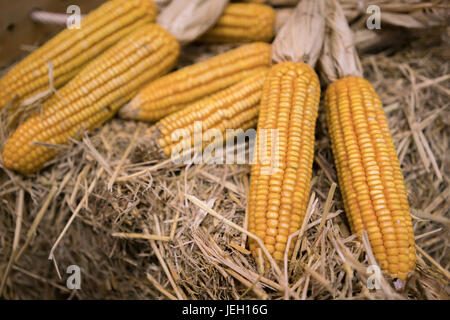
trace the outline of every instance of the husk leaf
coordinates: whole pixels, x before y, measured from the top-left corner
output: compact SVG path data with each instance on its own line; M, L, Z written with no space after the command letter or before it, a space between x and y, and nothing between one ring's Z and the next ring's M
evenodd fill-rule
M325 8L323 0L303 0L297 6L287 21L280 30L275 39L272 45L272 60L277 63L285 61L300 62L305 62L313 67L319 56L323 44L325 28L325 21L324 12Z
M327 0L327 7L329 10L326 20L326 28L325 41L319 63L320 65L320 73L324 81L330 83L340 78L352 75L361 77L363 74L361 63L355 47L354 35L348 24L343 11L337 0Z
M183 45L193 41L216 23L229 1L227 0L217 0L213 1L205 0L172 0L170 4L160 13L156 21L174 36Z

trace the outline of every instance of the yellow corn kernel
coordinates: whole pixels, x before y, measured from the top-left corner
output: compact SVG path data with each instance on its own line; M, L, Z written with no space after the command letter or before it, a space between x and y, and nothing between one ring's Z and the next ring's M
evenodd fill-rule
M362 78L350 76L335 81L327 88L324 101L328 126L341 192L343 197L345 210L353 232L360 234L366 229L375 257L383 270L390 274L392 278L406 279L407 275L415 269L415 245L408 201L403 177L395 148L381 101L370 83Z
M86 16L82 21L80 29L65 29L13 67L5 76L0 79L0 110L7 105L15 107L25 100L49 89L49 67L47 63L51 62L53 73L53 84L55 88L59 88L77 74L87 63L113 45L129 33L146 24L155 22L157 13L157 6L150 0L110 0Z
M281 262L284 256L289 235L293 233L301 227L306 211L308 199L314 152L314 134L320 96L320 87L318 78L314 70L308 65L303 63L283 62L272 67L266 78L263 91L258 121L257 140L255 151L256 158L251 167L250 195L248 205L248 230L261 238L270 253L276 261ZM250 238L249 243L253 256L258 259L258 243ZM290 254L295 242L295 237L289 250Z
M258 42L239 47L205 61L178 70L152 82L140 91L127 105L120 109L119 114L121 118L141 120L152 122L183 108L193 102L227 87L245 78L250 73L255 70L270 66L271 56L271 49L269 44Z
M37 144L35 142L58 145L68 144L70 138L78 138L82 130L92 130L111 118L121 106L145 84L151 80L170 71L175 66L179 53L179 42L165 30L156 24L148 24L133 32L93 61L55 95L44 103L41 112L37 112L20 125L7 141L2 154L4 166L9 169L17 170L23 173L32 173L42 168L44 164L55 156L59 149Z
M215 25L201 36L198 40L199 42L216 43L233 43L259 41L269 42L274 37L275 14L275 10L269 6L261 4L232 3L228 5Z
M158 157L167 158L180 155L192 155L192 152L201 152L205 147L220 145L229 138L233 138L238 133L237 129L246 130L256 126L263 85L268 69L267 67L262 70L255 71L247 78L225 89L191 104L183 109L164 118L149 129L140 144L141 151L151 157ZM195 134L195 123L200 124L201 134L197 137L202 140L194 142ZM234 128L235 132L227 131Z

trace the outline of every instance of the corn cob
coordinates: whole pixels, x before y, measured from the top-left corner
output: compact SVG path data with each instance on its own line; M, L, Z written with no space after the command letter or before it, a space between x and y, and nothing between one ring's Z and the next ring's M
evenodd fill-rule
M408 273L415 269L415 249L414 236L404 181L386 117L380 100L371 84L362 78L349 76L340 79L331 84L326 90L324 103L326 110L326 115L339 182L345 209L352 231L359 234L366 229L375 257L383 270L389 273L393 278L406 279Z
M0 110L10 103L15 107L26 99L49 89L49 70L48 63L52 61L53 75L53 84L55 88L59 88L73 77L91 60L113 45L122 38L142 25L156 21L157 6L150 0L110 0L89 14L82 20L80 29L65 29L41 47L29 55L9 71L0 81Z
M199 42L214 43L233 43L259 41L269 41L273 38L275 21L275 10L269 6L258 4L233 3L228 5L214 27L205 32L198 40Z
M252 43L227 52L214 57L208 60L186 67L176 71L152 82L143 89L133 98L129 104L120 109L119 114L122 118L149 121L149 122L158 120L174 112L183 108L189 104L204 97L227 87L245 78L250 72L270 65L270 57L271 49L269 44L263 43Z
M225 89L191 104L183 109L162 119L149 129L140 144L141 146L137 153L143 154L148 158L170 158L175 151L179 154L184 154L183 151L201 151L195 150L194 135L194 122L200 122L202 127L201 148L211 143L221 143L227 139L227 129L240 129L245 130L256 127L260 101L264 80L268 70L268 67L250 73L249 77ZM210 141L213 130L221 133L223 141ZM184 138L180 140L176 133L181 133Z
M320 95L320 87L318 77L312 68L304 63L282 62L272 67L265 80L258 121L257 141L255 149L256 160L252 163L249 201L248 206L248 229L261 239L269 252L275 260L279 262L283 259L287 244L288 236L299 229L304 218L309 193L314 151L314 133ZM269 135L269 130L277 130L278 140L274 151L273 140L268 137L266 150L261 150L262 129ZM258 245L255 240L250 240L249 245L254 257L258 257ZM266 154L268 159L277 159L277 163L264 161L262 154Z
M43 143L60 145L69 143L69 138L79 138L81 130L92 130L100 125L113 116L119 107L123 104L147 82L169 71L176 63L179 52L179 43L167 31L155 24L149 24L140 28L132 33L94 60L80 73L55 95L45 102L42 107L42 111L34 114L18 127L6 143L2 154L4 167L26 173L32 173L42 168L46 162L56 155L57 149L42 145L36 145L34 141Z

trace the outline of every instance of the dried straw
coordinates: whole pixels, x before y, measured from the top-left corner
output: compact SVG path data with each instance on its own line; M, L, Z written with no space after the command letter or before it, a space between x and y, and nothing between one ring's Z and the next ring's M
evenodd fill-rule
M323 110L319 110L309 211L311 215L296 243L291 267L279 277L274 270L268 269L268 275L259 273L258 265L246 248L246 235L233 225L245 228L247 200L250 165L174 164L171 160L161 161L148 158L134 159L138 144L124 157L134 140L138 123L114 119L79 142L74 142L66 152L60 154L46 169L35 175L24 177L4 169L0 160L0 279L4 279L3 299L179 299L285 299L319 299L449 299L449 223L450 157L447 151L450 139L449 77L450 61L442 55L449 46L441 32L430 32L422 35L418 40L397 48L361 56L366 78L372 83L382 99L397 148L406 182L418 249L416 272L399 293L388 285L376 290L367 288L368 249L350 232L338 186L333 192L337 180ZM230 46L188 45L184 49L181 67L231 48ZM70 291L66 286L66 267L73 264L81 267L82 290ZM223 218L222 222L185 196L192 195ZM4 143L9 130L0 114L0 146ZM431 153L423 146L428 161L424 162L417 144L425 141ZM49 253L58 238L53 254L54 261L48 261ZM415 140L413 131L422 132L423 138ZM116 177L108 190L112 174L117 171ZM432 161L443 177L440 181ZM18 252L15 259L11 260L13 249ZM58 266L62 280L54 266Z

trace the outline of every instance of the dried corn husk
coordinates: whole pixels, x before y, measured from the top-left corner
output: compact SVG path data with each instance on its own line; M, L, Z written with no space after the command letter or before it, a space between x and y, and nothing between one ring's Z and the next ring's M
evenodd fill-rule
M176 37L181 44L186 44L194 40L215 24L217 20L218 20L229 1L227 0L217 0L213 1L207 0L172 0L157 18L157 22L174 36Z
M450 8L448 1L440 0L430 0L426 1L416 0L399 0L395 1L381 0L364 1L350 0L338 0L342 7L348 20L353 20L358 17L366 19L367 9L371 6L377 6L380 10L380 16L381 22L389 25L409 28L425 28L435 26L440 26L448 24L450 17Z
M345 18L343 9L338 5L336 1L327 1L328 13L326 19L327 25L326 30L325 41L322 54L319 61L320 67L321 78L327 82L330 83L340 78L351 75L362 77L363 72L360 60L356 51L354 36L352 31L349 27Z
M325 28L325 19L324 15L325 9L324 1L320 0L317 1L303 0L298 5L278 33L272 45L272 57L273 61L278 63L283 61L304 62L313 66L318 59L323 44Z

